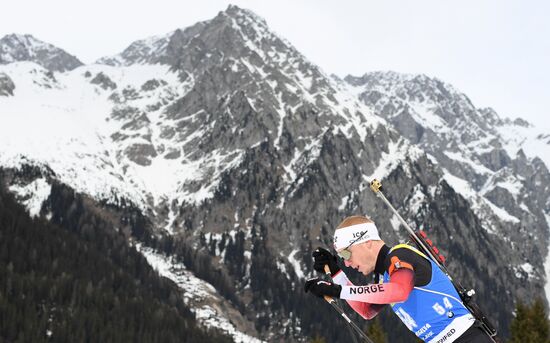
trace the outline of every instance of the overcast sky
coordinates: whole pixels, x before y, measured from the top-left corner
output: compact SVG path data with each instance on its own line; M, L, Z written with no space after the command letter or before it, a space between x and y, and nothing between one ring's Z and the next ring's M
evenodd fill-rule
M318 65L327 73L360 75L368 71L387 70L410 73L420 73L439 78L453 85L470 97L477 107L491 106L503 117L523 117L550 133L550 1L540 0L467 0L453 1L431 0L374 1L368 0L346 1L322 0L232 0L173 1L165 0L146 1L106 0L83 1L73 0L26 0L6 1L1 4L0 36L10 33L29 33L40 39L60 47L87 63L91 63L100 57L119 53L135 40L166 33L213 17L230 3L252 10L265 19L273 30L287 39L310 60Z

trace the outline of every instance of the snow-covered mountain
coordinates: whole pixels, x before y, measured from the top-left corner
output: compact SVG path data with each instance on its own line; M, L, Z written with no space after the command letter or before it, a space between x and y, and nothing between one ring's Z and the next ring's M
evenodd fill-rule
M443 171L445 180L469 202L479 218L483 220L483 227L492 234L505 237L512 249L518 249L528 254L535 266L526 268L543 271L542 262L547 254L548 222L550 211L550 176L547 171L550 166L550 146L546 135L522 119L501 119L495 111L489 108L477 109L466 95L440 80L422 75L408 75L376 72L359 77L349 76L345 78L362 100L379 115L387 119L404 136L427 152Z
M52 45L39 40L31 35L9 34L0 39L0 64L6 64L21 61L32 61L42 66L50 71L57 71L62 72L75 69L75 68L84 64L75 57L69 54L63 50Z
M332 341L348 337L344 324L318 312L319 304L302 293L303 278L312 274L310 253L318 244L329 244L334 226L346 215L368 213L385 230L383 237L391 244L405 239L394 216L369 193L368 182L374 177L382 179L388 196L414 226L425 227L449 256L449 269L484 295L479 300L505 332L515 299L542 292L547 277L542 266L547 253L549 213L548 135L539 135L534 128L521 121L502 120L491 109L477 109L465 96L449 85L428 77L390 73L369 73L362 77L332 78L305 58L288 42L271 31L264 20L249 11L231 5L214 18L167 34L138 41L116 56L102 58L94 64L75 66L69 59L52 69L29 43L15 55L14 38L0 41L0 51L9 55L0 59L0 167L7 176L7 186L33 214L56 220L65 216L77 205L58 188L60 183L89 199L86 210L108 212L108 217L121 219L115 230L128 230L129 241L182 288L182 296L192 305L203 324L222 328L237 340L301 341L320 333ZM183 286L182 282L199 282L196 295ZM400 341L394 329L392 341Z

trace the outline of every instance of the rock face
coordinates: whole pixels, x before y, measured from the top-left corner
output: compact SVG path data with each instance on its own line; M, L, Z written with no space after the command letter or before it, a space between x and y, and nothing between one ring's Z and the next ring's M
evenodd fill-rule
M539 262L538 267L542 268L543 256L547 255L548 224L544 216L549 213L548 201L550 193L548 166L537 157L526 158L524 151L512 140L507 137L509 130L530 127L524 120L502 120L492 109L476 109L466 96L443 82L423 76L413 76L390 73L369 73L360 78L348 76L346 80L355 87L363 101L393 124L402 135L417 143L421 148L435 158L447 176L460 178L465 184L473 193L462 192L485 222L485 229L496 235L509 238L511 245L523 225L529 224L529 234L521 235L520 242L530 241L533 237L542 238L542 244L535 243L539 251L532 251L529 260ZM482 213L486 203L492 209L494 220ZM531 191L538 186L537 194Z
M100 72L92 79L91 79L90 83L98 85L104 89L105 90L109 90L109 89L113 90L117 88L117 85L107 76L101 72Z
M9 76L4 73L0 73L0 96L13 96L13 92L15 88L15 86L13 82Z
M0 41L0 64L4 64L23 61L31 61L36 63L51 71L63 72L75 69L84 64L76 58L59 48L39 40L30 35L25 35L11 34L3 37Z
M302 291L303 279L313 275L311 253L318 245L331 246L333 229L346 215L367 214L376 221L387 244L394 244L408 240L392 213L367 188L372 177L382 179L387 197L414 228L424 228L448 258L448 266L455 277L481 294L478 301L505 335L509 325L514 302L542 292L546 276L542 266L548 246L549 183L548 162L522 150L513 151L514 139L504 134L505 128L532 130L528 124L503 120L491 109L476 109L466 96L437 79L393 73L375 73L338 80L328 76L299 53L292 45L270 31L265 21L250 12L231 5L213 19L161 36L135 42L119 55L100 59L97 65L81 68L66 77L82 84L78 94L84 104L94 104L93 111L70 103L47 103L45 108L67 109L65 120L89 119L90 136L64 130L61 153L51 153L51 149L30 151L24 157L8 152L0 153L0 164L14 171L36 164L49 168L49 176L104 205L106 213L135 209L142 220L127 227L129 237L186 265L195 275L214 286L218 297L209 310L215 318L231 312L237 329L267 341L305 341L319 333L329 341L351 340L344 324L319 308L330 309ZM384 314L391 342L412 341L396 317ZM26 204L33 204L24 191L34 181L12 177L11 182ZM66 211L46 199L40 215ZM68 91L62 77L55 91ZM349 271L356 282L372 282ZM543 143L549 136L534 138Z

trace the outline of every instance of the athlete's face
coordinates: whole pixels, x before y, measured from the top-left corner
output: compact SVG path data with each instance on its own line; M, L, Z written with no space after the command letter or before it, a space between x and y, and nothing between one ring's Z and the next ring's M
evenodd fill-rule
M351 247L347 249L351 252L351 256L349 260L345 261L344 262L346 266L351 267L366 275L370 274L374 270L377 256L377 252L374 251L372 241L368 241L363 243L351 246Z

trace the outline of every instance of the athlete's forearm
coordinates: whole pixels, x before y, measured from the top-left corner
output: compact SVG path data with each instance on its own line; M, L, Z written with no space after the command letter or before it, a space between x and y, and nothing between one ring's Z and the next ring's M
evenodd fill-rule
M393 273L390 279L390 282L381 284L373 284L362 286L347 285L342 287L340 298L350 301L354 301L372 304L387 304L405 301L408 297L414 286L414 275L413 271L406 269L402 269Z
M378 304L372 304L365 302L350 300L345 300L353 310L364 318L369 320L375 317L382 309L386 305ZM354 286L353 284L347 277L343 271L339 271L336 275L333 276L333 281L337 284L344 286Z
M351 308L365 319L369 320L375 317L383 308L387 304L372 304L364 302L349 300L345 300Z

